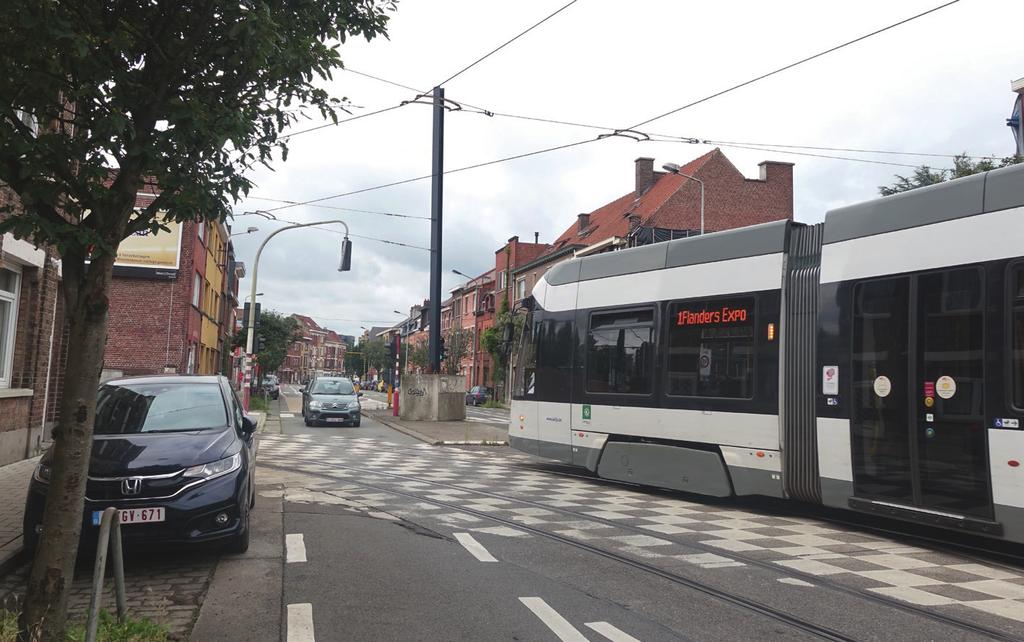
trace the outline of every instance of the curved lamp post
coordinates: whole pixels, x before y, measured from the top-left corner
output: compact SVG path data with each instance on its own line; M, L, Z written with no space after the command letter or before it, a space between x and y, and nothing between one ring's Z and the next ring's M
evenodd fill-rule
M258 295L257 290L258 271L261 254L264 248L273 237L282 232L293 229L334 224L339 224L345 227L345 234L342 241L341 258L338 271L349 271L351 263L351 242L348 237L349 231L348 225L342 220L331 220L300 224L293 224L274 231L265 238L259 247L256 254L253 267L250 297L254 303ZM246 321L247 325L246 356L244 383L245 387L244 395L246 410L249 406L249 391L252 380L252 373L253 351L255 332L255 303L250 309L249 317Z

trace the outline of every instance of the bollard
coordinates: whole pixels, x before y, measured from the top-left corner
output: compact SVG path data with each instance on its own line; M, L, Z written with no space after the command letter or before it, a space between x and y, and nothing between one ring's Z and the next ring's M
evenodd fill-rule
M123 551L120 527L119 511L111 506L103 511L101 519L94 570L92 592L89 607L85 642L96 642L100 609L109 543L113 542L113 561L117 602L118 620L122 622L126 614L126 602L123 567Z

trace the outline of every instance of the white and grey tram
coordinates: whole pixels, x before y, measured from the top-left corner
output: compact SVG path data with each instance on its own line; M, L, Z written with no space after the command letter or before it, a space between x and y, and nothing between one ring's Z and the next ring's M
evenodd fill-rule
M566 261L551 268L534 288L514 370L509 443L522 451L588 468L601 477L715 496L765 495L893 516L1024 543L1024 165L990 172L828 212L823 224L809 225L783 221Z

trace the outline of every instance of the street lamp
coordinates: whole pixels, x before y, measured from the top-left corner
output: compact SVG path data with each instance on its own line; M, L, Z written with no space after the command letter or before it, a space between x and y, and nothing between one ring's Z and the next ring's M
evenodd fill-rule
M256 254L253 267L250 297L254 303L257 296L258 270L262 251L270 240L279 233L289 230L300 228L333 224L339 224L345 227L345 234L342 241L339 271L350 271L352 245L348 237L349 229L346 223L341 220L332 220L290 225L271 232L260 245ZM255 334L255 314L250 314L247 323L246 358L245 371L245 394L246 410L248 410L249 395L248 391L252 380L252 372L253 350ZM273 214L265 213L260 215L268 215L273 219Z
M244 301L248 302L252 299L252 295L251 294L245 296ZM263 292L259 292L254 296L262 296L265 294Z
M681 173L679 165L674 163L667 163L663 165L663 169L669 172L697 182L700 186L700 234L703 235L705 231L704 216L704 182L693 176Z

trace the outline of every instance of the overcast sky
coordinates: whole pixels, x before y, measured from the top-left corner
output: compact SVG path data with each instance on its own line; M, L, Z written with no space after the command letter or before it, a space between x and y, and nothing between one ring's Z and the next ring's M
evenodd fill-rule
M940 0L833 2L812 1L699 3L676 0L581 0L546 23L445 85L446 97L493 111L623 128L940 4ZM1024 76L1018 0L964 0L933 14L641 128L645 132L745 144L804 145L945 154L1010 155L1014 148L1006 121L1012 106L1011 80ZM634 188L633 160L640 155L682 164L715 146L674 142L642 142L614 138L444 177L444 292L461 282L450 269L476 275L494 266L494 251L513 235L550 242L577 218ZM258 287L264 309L306 314L342 334L361 334L360 326L389 325L428 295L429 252L354 238L353 271L337 273L340 236L320 229L287 231L269 243L261 260ZM431 107L415 104L293 138L288 161L251 175L257 186L235 214L281 205L254 197L302 201L430 174ZM347 67L425 91L563 4L565 0L527 0L503 3L468 0L402 1L389 24L390 40L350 41L339 49ZM722 146L723 151L746 177L757 177L757 162L767 159L795 162L795 219L804 222L820 222L828 209L877 197L877 187L913 169ZM449 169L594 137L599 131L473 113L469 109L446 116L445 167ZM430 221L300 206L274 212L279 217L302 222L343 218L354 233L427 248L430 240ZM426 180L327 201L323 205L430 217L430 181ZM414 93L344 71L328 85L333 95L350 99L355 115L398 104ZM251 269L257 245L280 223L239 215L232 224L236 233L257 225L260 232L235 237L236 254ZM822 151L817 153L909 164L951 165L950 159ZM296 130L322 123L313 119Z

